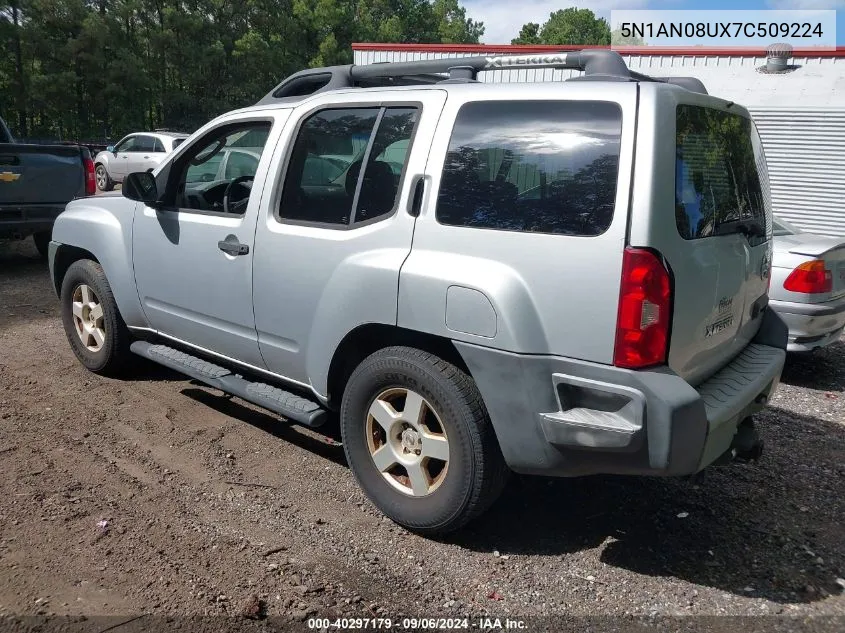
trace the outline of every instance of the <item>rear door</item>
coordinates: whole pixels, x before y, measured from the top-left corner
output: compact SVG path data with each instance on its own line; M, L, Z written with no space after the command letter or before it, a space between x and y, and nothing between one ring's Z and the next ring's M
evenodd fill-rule
M344 92L327 93L296 108L277 154L275 189L262 198L262 211L256 235L254 269L254 314L261 352L269 370L325 393L328 361L343 337L358 326L369 323L396 324L399 271L410 251L415 219L407 211L415 186L424 171L431 136L446 100L446 91L431 89L410 94L403 91L363 92L353 104Z
M42 204L65 203L80 195L84 195L84 169L79 148L74 146L52 146L4 144L0 146L0 204Z
M771 213L765 158L757 131L746 111L739 106L680 89L642 85L641 122L635 177L631 245L656 248L665 258L673 277L674 303L668 365L693 384L706 379L736 356L757 334L766 305L772 258Z

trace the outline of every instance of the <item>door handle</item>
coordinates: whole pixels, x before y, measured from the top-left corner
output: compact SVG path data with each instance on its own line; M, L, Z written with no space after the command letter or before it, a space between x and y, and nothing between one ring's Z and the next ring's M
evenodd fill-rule
M232 256L239 256L249 254L249 246L238 242L236 238L232 239L227 238L227 240L218 241L218 248L222 251Z

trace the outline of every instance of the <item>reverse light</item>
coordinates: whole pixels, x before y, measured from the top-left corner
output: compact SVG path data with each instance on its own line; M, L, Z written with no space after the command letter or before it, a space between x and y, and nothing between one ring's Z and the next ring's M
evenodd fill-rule
M803 263L793 270L784 282L784 288L789 291L798 293L811 294L828 293L832 291L833 285L833 279L832 270L826 269L824 261L820 260L814 260Z
M95 169L93 160L90 158L85 158L83 159L85 174L85 193L90 196L96 194L96 188Z
M660 260L652 251L627 247L623 256L621 285L613 365L626 368L641 368L664 363L666 359L672 298L669 274Z

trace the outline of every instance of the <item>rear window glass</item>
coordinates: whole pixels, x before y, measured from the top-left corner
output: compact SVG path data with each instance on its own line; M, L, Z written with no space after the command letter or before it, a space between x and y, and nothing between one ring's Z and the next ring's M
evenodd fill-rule
M471 103L462 107L457 117L444 167L435 216L441 224L491 229L585 236L596 236L607 230L613 218L621 140L622 113L618 104L595 101L489 101Z
M678 231L686 239L709 237L719 232L720 225L728 226L738 220L756 219L764 229L768 230L766 208L768 203L764 193L765 175L765 161L757 132L750 120L740 115L698 106L678 105L677 110L675 190L675 212Z

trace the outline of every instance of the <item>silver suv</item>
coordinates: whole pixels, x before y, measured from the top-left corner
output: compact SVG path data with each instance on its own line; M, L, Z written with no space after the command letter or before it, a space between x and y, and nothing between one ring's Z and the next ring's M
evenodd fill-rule
M429 535L456 529L494 502L510 472L563 476L609 473L649 475L689 475L720 459L758 457L762 446L751 416L765 405L778 383L785 356L786 327L767 306L772 250L772 224L765 161L754 124L744 107L710 96L697 79L657 79L631 73L613 51L594 51L535 57L472 58L312 69L286 79L256 106L222 115L195 133L152 173L130 174L120 196L73 201L55 224L49 258L68 339L79 360L94 373L113 374L129 367L135 353L306 426L317 427L338 416L348 463L366 494L391 520ZM551 85L479 83L477 74L502 67L581 68L583 77ZM237 170L219 169L235 159L243 163Z

